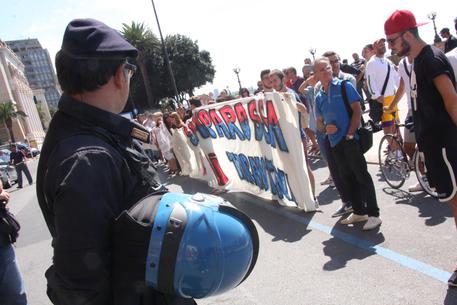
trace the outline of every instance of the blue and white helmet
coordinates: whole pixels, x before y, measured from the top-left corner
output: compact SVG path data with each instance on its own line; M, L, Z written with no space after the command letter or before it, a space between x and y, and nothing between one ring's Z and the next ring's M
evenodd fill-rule
M145 198L138 203L127 213L138 221L152 225L146 262L145 280L147 285L161 292L183 297L202 298L222 293L236 287L247 278L253 269L257 259L259 247L258 233L252 221L243 213L231 206L220 197L198 193L194 195L175 193L167 193L160 196L150 196Z

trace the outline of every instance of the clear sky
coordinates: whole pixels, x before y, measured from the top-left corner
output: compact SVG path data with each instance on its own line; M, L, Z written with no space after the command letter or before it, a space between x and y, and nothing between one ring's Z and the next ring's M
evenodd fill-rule
M201 88L195 92L207 92L215 88L222 89L228 86L233 90L238 88L234 67L241 67L240 77L243 86L255 87L261 70L267 68L282 68L293 66L300 71L305 57L311 57L308 51L311 47L317 48L317 56L328 50L333 50L351 62L351 55L354 51L359 53L364 45L384 36L383 25L387 17L396 9L409 9L414 13L418 22L428 21L427 14L432 11L437 11L437 28L448 27L455 36L453 19L457 17L456 2L443 0L425 1L401 0L365 1L348 0L344 1L330 0L321 3L317 1L291 0L276 1L270 0L155 0L163 34L183 34L198 41L200 48L210 52L216 71L214 82ZM59 51L64 30L69 21L76 18L96 18L115 28L120 30L123 23L134 21L144 22L159 36L150 0L1 0L0 9L0 39L7 40L30 38L38 38L42 45L49 50L52 58ZM420 28L420 34L428 42L432 42L434 35L432 22Z

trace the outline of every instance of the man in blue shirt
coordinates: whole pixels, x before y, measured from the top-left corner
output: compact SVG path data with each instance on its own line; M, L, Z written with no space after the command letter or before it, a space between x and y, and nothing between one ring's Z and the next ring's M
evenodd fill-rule
M335 159L345 192L348 195L354 211L349 217L341 221L342 224L350 224L363 221L366 221L363 227L364 230L372 230L379 226L382 222L379 217L379 213L373 181L367 169L367 164L358 142L358 136L356 132L360 124L360 120L362 112L360 104L361 98L352 84L345 82L347 98L353 113L350 118L344 102L341 89L342 81L337 79L333 79L332 72L332 67L328 58L324 57L315 61L314 71L322 86L316 96L316 105L317 127L321 132L325 132L328 136L331 148L331 152Z

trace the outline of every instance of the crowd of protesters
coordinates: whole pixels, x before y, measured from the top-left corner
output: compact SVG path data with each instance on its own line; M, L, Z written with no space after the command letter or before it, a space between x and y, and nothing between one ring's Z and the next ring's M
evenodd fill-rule
M256 95L274 91L293 95L297 102L297 110L299 114L301 138L307 163L307 168L313 194L316 201L315 182L309 159L313 155L321 157L328 166L330 176L320 183L335 188L340 196L342 204L331 217L348 216L341 218L340 223L345 225L364 221L363 230L374 230L382 224L373 181L367 169L367 163L358 143L357 129L360 125L363 112L368 112L372 122L374 130L389 134L393 132L394 122L399 122L400 115L398 105L406 93L408 108L406 123L420 118L412 103L417 96L417 88L412 87L414 71L414 57L411 52L399 52L395 46L400 37L406 46L404 35L405 31L395 38L390 37L386 29L387 39L380 38L361 47L361 57L356 51L352 55L353 61L342 60L337 52L332 50L326 52L314 61L306 57L301 70L302 76L297 74L297 68L267 69L261 71L256 90L251 95ZM186 164L179 164L176 160L187 160L181 147L186 144L186 138L172 137L174 131L183 127L192 115L192 110L199 106L228 101L232 99L249 97L252 93L246 88L240 88L239 94L235 95L225 88L216 97L211 94L190 98L188 111L179 106L175 112L163 113L159 112L140 115L137 120L151 131L152 142L145 147L154 162L166 164L171 175L182 173L186 175ZM449 28L444 28L439 32L445 41L436 43L434 52L446 52L449 64L453 70L453 84L455 93L455 73L457 73L457 40L450 32ZM404 128L404 150L411 160L418 141L412 129ZM410 192L423 191L419 183L408 188ZM449 283L452 287L457 285L457 276L455 272ZM392 48L392 54L386 57L387 47ZM435 187L439 189L440 179L435 178ZM455 142L442 144L454 147ZM457 200L450 195L448 200ZM444 193L452 194L452 190Z
M361 57L356 53L352 53L353 63L341 59L337 52L331 50L324 53L314 61L306 57L300 77L294 67L282 69L266 69L262 71L254 95L274 91L295 96L299 127L312 192L315 198L315 182L309 160L310 155L320 155L328 166L330 176L320 184L334 186L340 195L342 204L331 217L347 216L340 219L342 225L364 222L363 230L378 229L382 222L372 178L368 171L366 160L359 144L357 130L361 123L362 113L367 109L375 127L387 134L392 132L394 123L399 120L398 104L406 92L408 107L406 122L414 122L414 132L406 128L404 132L404 150L411 157L417 145L425 160L429 185L436 189L440 201L449 203L457 226L457 186L456 181L457 161L457 40L448 28L443 28L439 33L445 40L430 47L421 39L415 17L410 11L397 10L385 21L384 28L386 36L362 47ZM186 109L181 106L170 112L146 112L138 115L135 120L145 127L152 140L142 145L154 166L165 166L171 176L189 173L187 141L181 130L192 117L194 109L202 106L252 96L248 88L240 88L239 95L233 95L224 88L216 98L211 94L191 98ZM75 134L73 128L83 120L81 114L88 114L92 121L107 105L91 98L94 91L88 91L89 98L76 105L77 95L63 97L54 127L59 131L51 135L49 147L54 147L58 137L68 133L67 141L79 141L87 135L88 124L79 128L85 132ZM0 304L27 304L22 277L18 269L12 244L17 236L12 238L9 228L0 235L0 266L4 268L0 282ZM89 285L97 292L107 290L107 285L94 281L85 283L79 275L77 289L67 289L68 279L61 280L54 265L48 270L48 294L55 304L69 304L75 300L80 303L90 299L94 303L109 296L103 292L98 295L87 289L81 289L82 285ZM134 72L133 65L123 62L109 80L113 86L101 89L102 95L117 86L116 93L122 95L116 107L122 109L127 101L129 82ZM61 269L70 274L86 271L95 280L98 276L108 283L107 272L95 272L93 264L84 270L77 270L81 264ZM75 252L56 238L52 246L60 251L54 253L54 264L63 262L56 256ZM100 121L114 129L117 117L106 110ZM17 166L23 163L23 155L12 146L11 161ZM39 171L51 177L52 170L42 156ZM5 207L10 197L0 181L0 200ZM75 184L78 188L88 175L74 170ZM115 51L136 53L136 49L126 49L124 43L111 45ZM457 266L448 281L449 287L457 287ZM70 186L71 178L66 177L61 189L74 196ZM44 209L45 221L62 215ZM77 206L86 201L76 198L64 198L65 202L77 202ZM128 122L124 127L132 127L138 134L147 133ZM386 58L386 42L393 55ZM57 180L49 178L50 187L55 187ZM63 128L65 120L77 122ZM64 81L65 90L76 90ZM92 199L98 197L87 191L75 194L89 194ZM118 35L104 29L104 36ZM97 140L106 134L95 131ZM85 165L76 158L71 168L77 164ZM20 174L18 170L18 187L22 187ZM39 198L48 200L44 190ZM33 182L27 169L26 174L30 184ZM74 210L68 208L65 212L73 215ZM135 284L135 294L142 290ZM421 188L414 186L409 191L417 191ZM51 228L51 234L56 229L53 221ZM62 164L73 161L66 157ZM52 204L44 205L40 207L57 207ZM63 166L58 166L59 176ZM83 150L77 150L78 158ZM457 31L457 17L454 21ZM99 192L106 195L110 192Z

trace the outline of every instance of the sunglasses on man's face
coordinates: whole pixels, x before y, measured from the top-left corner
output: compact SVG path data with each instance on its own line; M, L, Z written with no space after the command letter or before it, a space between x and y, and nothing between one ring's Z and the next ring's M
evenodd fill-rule
M402 35L406 32L401 32L400 34L393 38L386 39L386 41L388 44L389 45L394 45L397 39L401 37L402 37Z
M127 62L125 63L124 64L124 69L128 70L128 74L130 78L134 75L137 69L137 66L134 65Z

